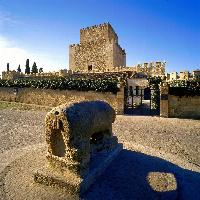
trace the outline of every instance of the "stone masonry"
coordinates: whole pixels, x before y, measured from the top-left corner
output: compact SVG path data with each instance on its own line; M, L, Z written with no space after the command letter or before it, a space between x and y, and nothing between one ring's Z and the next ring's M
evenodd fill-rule
M67 90L57 90L33 88L18 88L17 92L15 93L14 94L15 88L11 87L12 88L4 87L0 87L0 101L6 101L23 103L28 104L34 104L44 106L48 106L53 107L58 106L64 104L69 104L82 101L88 101L101 100L106 102L110 104L115 110L117 114L123 114L124 112L124 89L125 88L121 87L119 93L115 94L108 92L85 91Z
M118 143L117 137L113 135L112 128L112 124L115 120L116 115L114 110L108 103L101 101L92 101L88 102L83 102L71 104L70 106L63 105L55 108L45 116L45 132L48 149L46 157L48 162L45 166L37 170L37 171L34 175L34 180L39 183L49 186L55 186L63 188L72 194L83 194L95 180L118 154L122 150L122 145Z
M69 69L75 71L87 72L90 71L96 72L103 71L112 71L114 67L122 66L126 66L126 54L124 49L122 49L118 43L118 37L111 25L108 23L97 25L86 28L80 29L80 44L76 44L70 45L69 50Z
M163 82L160 87L160 95L161 93L160 100L160 116L162 117L166 117L187 118L191 118L200 119L200 96L179 96L171 95L169 91L169 85L167 82Z

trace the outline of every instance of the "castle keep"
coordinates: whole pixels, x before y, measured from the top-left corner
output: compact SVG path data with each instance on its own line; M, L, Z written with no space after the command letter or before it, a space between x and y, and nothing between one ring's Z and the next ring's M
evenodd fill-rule
M122 49L118 43L118 37L112 27L109 23L99 25L81 29L80 32L80 44L76 44L70 45L69 50L69 69L75 71L87 72L91 71L95 72L112 71L114 67L122 66L126 66L126 54L124 49Z

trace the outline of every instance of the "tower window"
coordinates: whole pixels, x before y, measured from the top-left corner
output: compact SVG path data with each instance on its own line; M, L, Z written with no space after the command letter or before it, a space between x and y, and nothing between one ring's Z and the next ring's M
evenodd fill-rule
M88 71L91 71L92 69L92 65L88 65Z

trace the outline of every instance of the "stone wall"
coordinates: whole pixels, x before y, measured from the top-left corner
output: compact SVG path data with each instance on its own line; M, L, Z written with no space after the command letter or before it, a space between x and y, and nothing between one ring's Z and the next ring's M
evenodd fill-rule
M96 72L101 71L107 71L107 69L111 69L111 67L113 64L112 55L111 57L112 48L112 44L104 40L103 40L96 42L92 42L82 45L74 45L70 46L70 48L69 53L70 51L69 61L70 69L74 71L87 72L89 71L87 67L92 66L91 72L92 71ZM106 48L101 48L104 47Z
M200 96L188 97L181 97L170 95L169 96L169 117L186 118L199 118L200 120Z
M21 74L20 72L16 72L15 70L11 71L3 71L2 74L2 79L7 80L12 80L17 78L22 75Z
M125 50L122 49L118 43L118 37L109 23L104 23L106 24L102 24L95 26L93 26L86 28L80 30L80 44L76 44L70 45L69 50L69 69L75 71L87 72L89 71L98 72L109 71L113 71L114 67L121 66L126 66L126 55Z
M109 92L104 92L106 93L100 92L89 91L87 92L83 91L65 90L60 91L60 90L43 89L25 88L19 88L17 94L14 94L14 88L8 88L0 87L0 101L20 102L21 103L34 104L53 107L63 104L69 104L75 102L85 101L90 100L102 100L107 102L116 110L117 114L123 114L124 110L124 88L120 88L122 89L116 94L113 94Z
M169 93L169 86L167 83L163 83L161 86L161 90L160 111L160 116L163 117L167 117L186 118L196 118L200 119L200 96L193 96L188 97L184 96L182 97L171 95Z
M70 73L69 70L65 69L61 70L57 71L59 72L45 72L33 74L25 74L22 72L18 72L14 70L12 71L3 71L2 74L2 79L7 80L24 79L51 79L62 76L62 77L66 76Z
M164 76L165 74L165 67L166 63L165 62L157 61L156 62L142 63L132 67L132 70L138 73L142 72L143 73L149 76Z
M180 78L178 79L183 80L189 80L190 76L190 75L189 71L182 71L184 72L180 72Z
M178 73L178 72L167 73L166 75L167 81L183 80L191 80L200 78L200 70L195 70L191 72L189 71L183 71Z
M103 23L105 24L96 25L81 29L80 32L80 43L82 44L94 41L102 40L101 39L109 41L114 40L117 44L118 40L118 37L111 25L108 23Z
M125 52L117 43L113 43L113 67L124 66L126 66L126 56Z
M127 79L127 81L128 89L131 85L135 90L136 85L137 87L138 85L140 89L144 89L148 87L149 85L149 83L147 79L143 78L135 78L133 79Z
M162 84L161 82L160 91L160 115L161 117L165 117L168 118L169 116L169 100L168 102L169 98L168 100L169 94L168 95L169 91L169 85L167 83L163 82Z

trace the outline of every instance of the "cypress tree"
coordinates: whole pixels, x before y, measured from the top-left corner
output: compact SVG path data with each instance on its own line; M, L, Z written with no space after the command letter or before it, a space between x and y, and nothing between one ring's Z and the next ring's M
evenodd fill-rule
M30 74L29 60L28 58L26 61L25 72L25 74Z
M9 69L9 63L7 63L7 72L11 71Z
M21 72L21 69L20 64L17 69L17 72Z
M34 74L38 73L38 69L36 63L34 61L32 68L32 74Z

